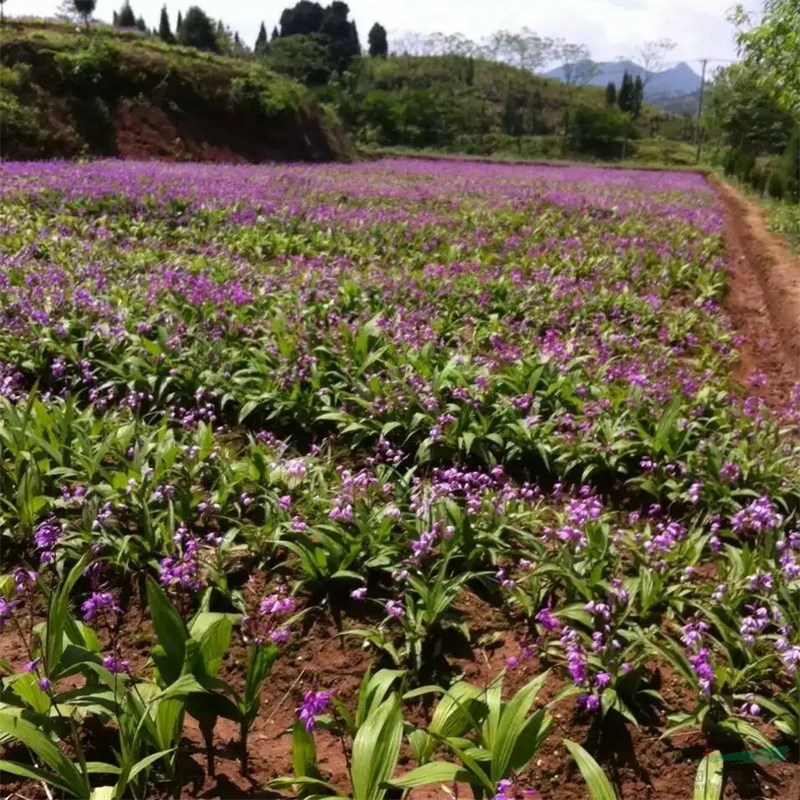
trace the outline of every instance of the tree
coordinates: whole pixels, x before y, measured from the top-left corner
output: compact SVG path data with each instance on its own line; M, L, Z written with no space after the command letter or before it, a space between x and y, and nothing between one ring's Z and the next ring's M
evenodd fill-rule
M633 120L637 120L640 114L643 101L644 85L641 76L637 75L633 84L633 89L631 97L631 108L629 109Z
M737 26L736 42L746 67L753 72L761 85L774 95L778 104L800 118L800 0L765 0L761 24L756 27L749 27L749 19L741 6L736 7L731 19Z
M143 17L139 16L135 22L135 27L142 32L147 34L147 27Z
M161 11L158 33L159 37L167 44L174 44L176 41L171 29L166 5L163 5Z
M96 0L73 0L73 4L76 12L83 20L84 24L88 27L89 21L96 7Z
M607 84L605 96L606 100L606 106L610 108L615 106L617 103L617 92L615 83L611 81Z
M662 39L645 41L641 47L638 54L640 63L643 69L642 85L644 89L651 78L654 74L663 70L666 62L666 56L676 47L676 43L666 37Z
M277 40L280 36L277 26L274 26L271 34L270 41L273 42Z
M602 157L616 157L624 153L624 142L627 136L629 121L628 115L614 108L598 108L579 106L572 115L568 138L569 147L577 152L588 153Z
M265 26L263 21L262 21L256 41L255 40L254 52L258 54L263 51L267 44L267 35Z
M564 111L563 132L563 141L565 147L569 128L569 119L576 86L587 83L598 72L598 67L590 58L589 50L585 45L568 43L560 40L553 44L552 54L564 63L562 67L566 91L567 101Z
M281 37L270 43L266 51L266 60L272 70L289 76L309 86L317 86L327 83L331 75L331 67L330 54L327 40L319 34L303 35L298 34L287 37Z
M385 29L380 23L375 22L370 30L368 34L369 50L369 55L375 58L379 57L384 58L388 55L388 47L387 34Z
M634 85L632 77L626 70L624 73L619 90L617 94L617 102L619 107L622 112L629 113L632 111L634 103Z
M67 22L74 23L80 21L81 15L78 13L72 0L61 0L55 15L57 19Z
M349 8L346 3L341 0L335 0L324 10L319 32L329 38L329 48L334 69L340 72L346 70L353 58L359 55L361 50L355 23L348 20Z
M212 21L205 12L197 6L191 6L182 21L179 38L181 44L203 50L218 52L218 48L215 27Z
M294 7L284 9L280 19L280 37L286 37L296 35L307 35L319 33L322 27L324 12L322 7L319 3L308 0L301 0Z
M182 26L183 21L181 11L179 10L177 15L176 22L176 37L180 34Z
M116 26L123 28L132 28L136 27L136 18L129 2L126 1L121 8L116 17Z

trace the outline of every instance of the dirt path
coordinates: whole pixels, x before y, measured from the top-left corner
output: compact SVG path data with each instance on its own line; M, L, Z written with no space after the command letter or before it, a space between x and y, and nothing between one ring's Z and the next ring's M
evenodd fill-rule
M740 349L741 361L737 378L745 381L754 374L763 373L768 383L759 393L775 408L789 406L793 383L800 381L800 259L777 237L768 230L765 212L730 186L710 176L710 180L723 203L725 212L725 236L728 246L729 291L724 304L734 323L736 330L746 338Z

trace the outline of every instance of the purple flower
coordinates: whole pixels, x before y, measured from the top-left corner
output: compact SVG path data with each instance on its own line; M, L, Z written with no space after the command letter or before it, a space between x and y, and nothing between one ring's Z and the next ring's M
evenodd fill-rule
M599 672L595 677L595 687L599 689L603 689L612 681L612 677L610 673L606 672Z
M105 655L102 660L102 664L111 674L130 673L130 665L128 660L120 658L118 655Z
M402 602L397 600L389 600L385 606L385 610L390 617L398 619L404 617L404 607Z
M14 611L19 604L15 601L10 601L0 594L0 630L1 632L12 618Z
M714 678L714 674L709 648L702 647L695 655L689 657L690 663L697 676L701 692L710 698L713 690Z
M601 708L601 701L599 696L592 694L584 694L579 697L578 702L583 709L590 713L595 713Z
M367 587L361 587L354 590L350 593L350 597L355 600L362 600L366 597L367 593Z
M45 692L49 692L51 688L51 681L46 677L41 677L38 681L38 686L41 691Z
M318 691L310 690L305 692L301 705L297 709L298 717L304 724L307 732L311 732L315 730L317 726L317 717L326 711L328 707L332 693L329 691Z
M61 524L54 516L50 516L38 526L34 533L34 538L36 549L42 551L40 556L42 563L51 563L55 556L55 549L63 538L66 532L66 526Z
M113 595L107 591L102 592L95 592L82 604L81 608L83 616L83 621L89 623L94 621L97 617L105 612L115 615L120 614L121 610L117 604Z

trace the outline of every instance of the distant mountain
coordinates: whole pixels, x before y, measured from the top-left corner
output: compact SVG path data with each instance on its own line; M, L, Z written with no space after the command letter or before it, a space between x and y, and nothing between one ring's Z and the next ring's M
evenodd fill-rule
M691 96L696 97L701 77L684 61L671 68L651 75L645 88L645 99L657 106L670 110L678 107L682 108L691 106ZM635 78L638 74L644 80L645 72L643 68L631 61L624 60L611 62L597 62L598 71L588 83L595 86L605 86L612 80L619 89L625 70ZM565 82L565 70L562 66L545 73L544 77L554 78Z

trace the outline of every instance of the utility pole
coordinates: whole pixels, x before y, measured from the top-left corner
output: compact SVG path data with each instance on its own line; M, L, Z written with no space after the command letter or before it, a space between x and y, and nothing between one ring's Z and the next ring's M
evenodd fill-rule
M706 67L708 59L703 58L702 61L702 69L698 105L695 137L696 141L696 163L700 162L702 143L702 135L701 118L704 94Z

